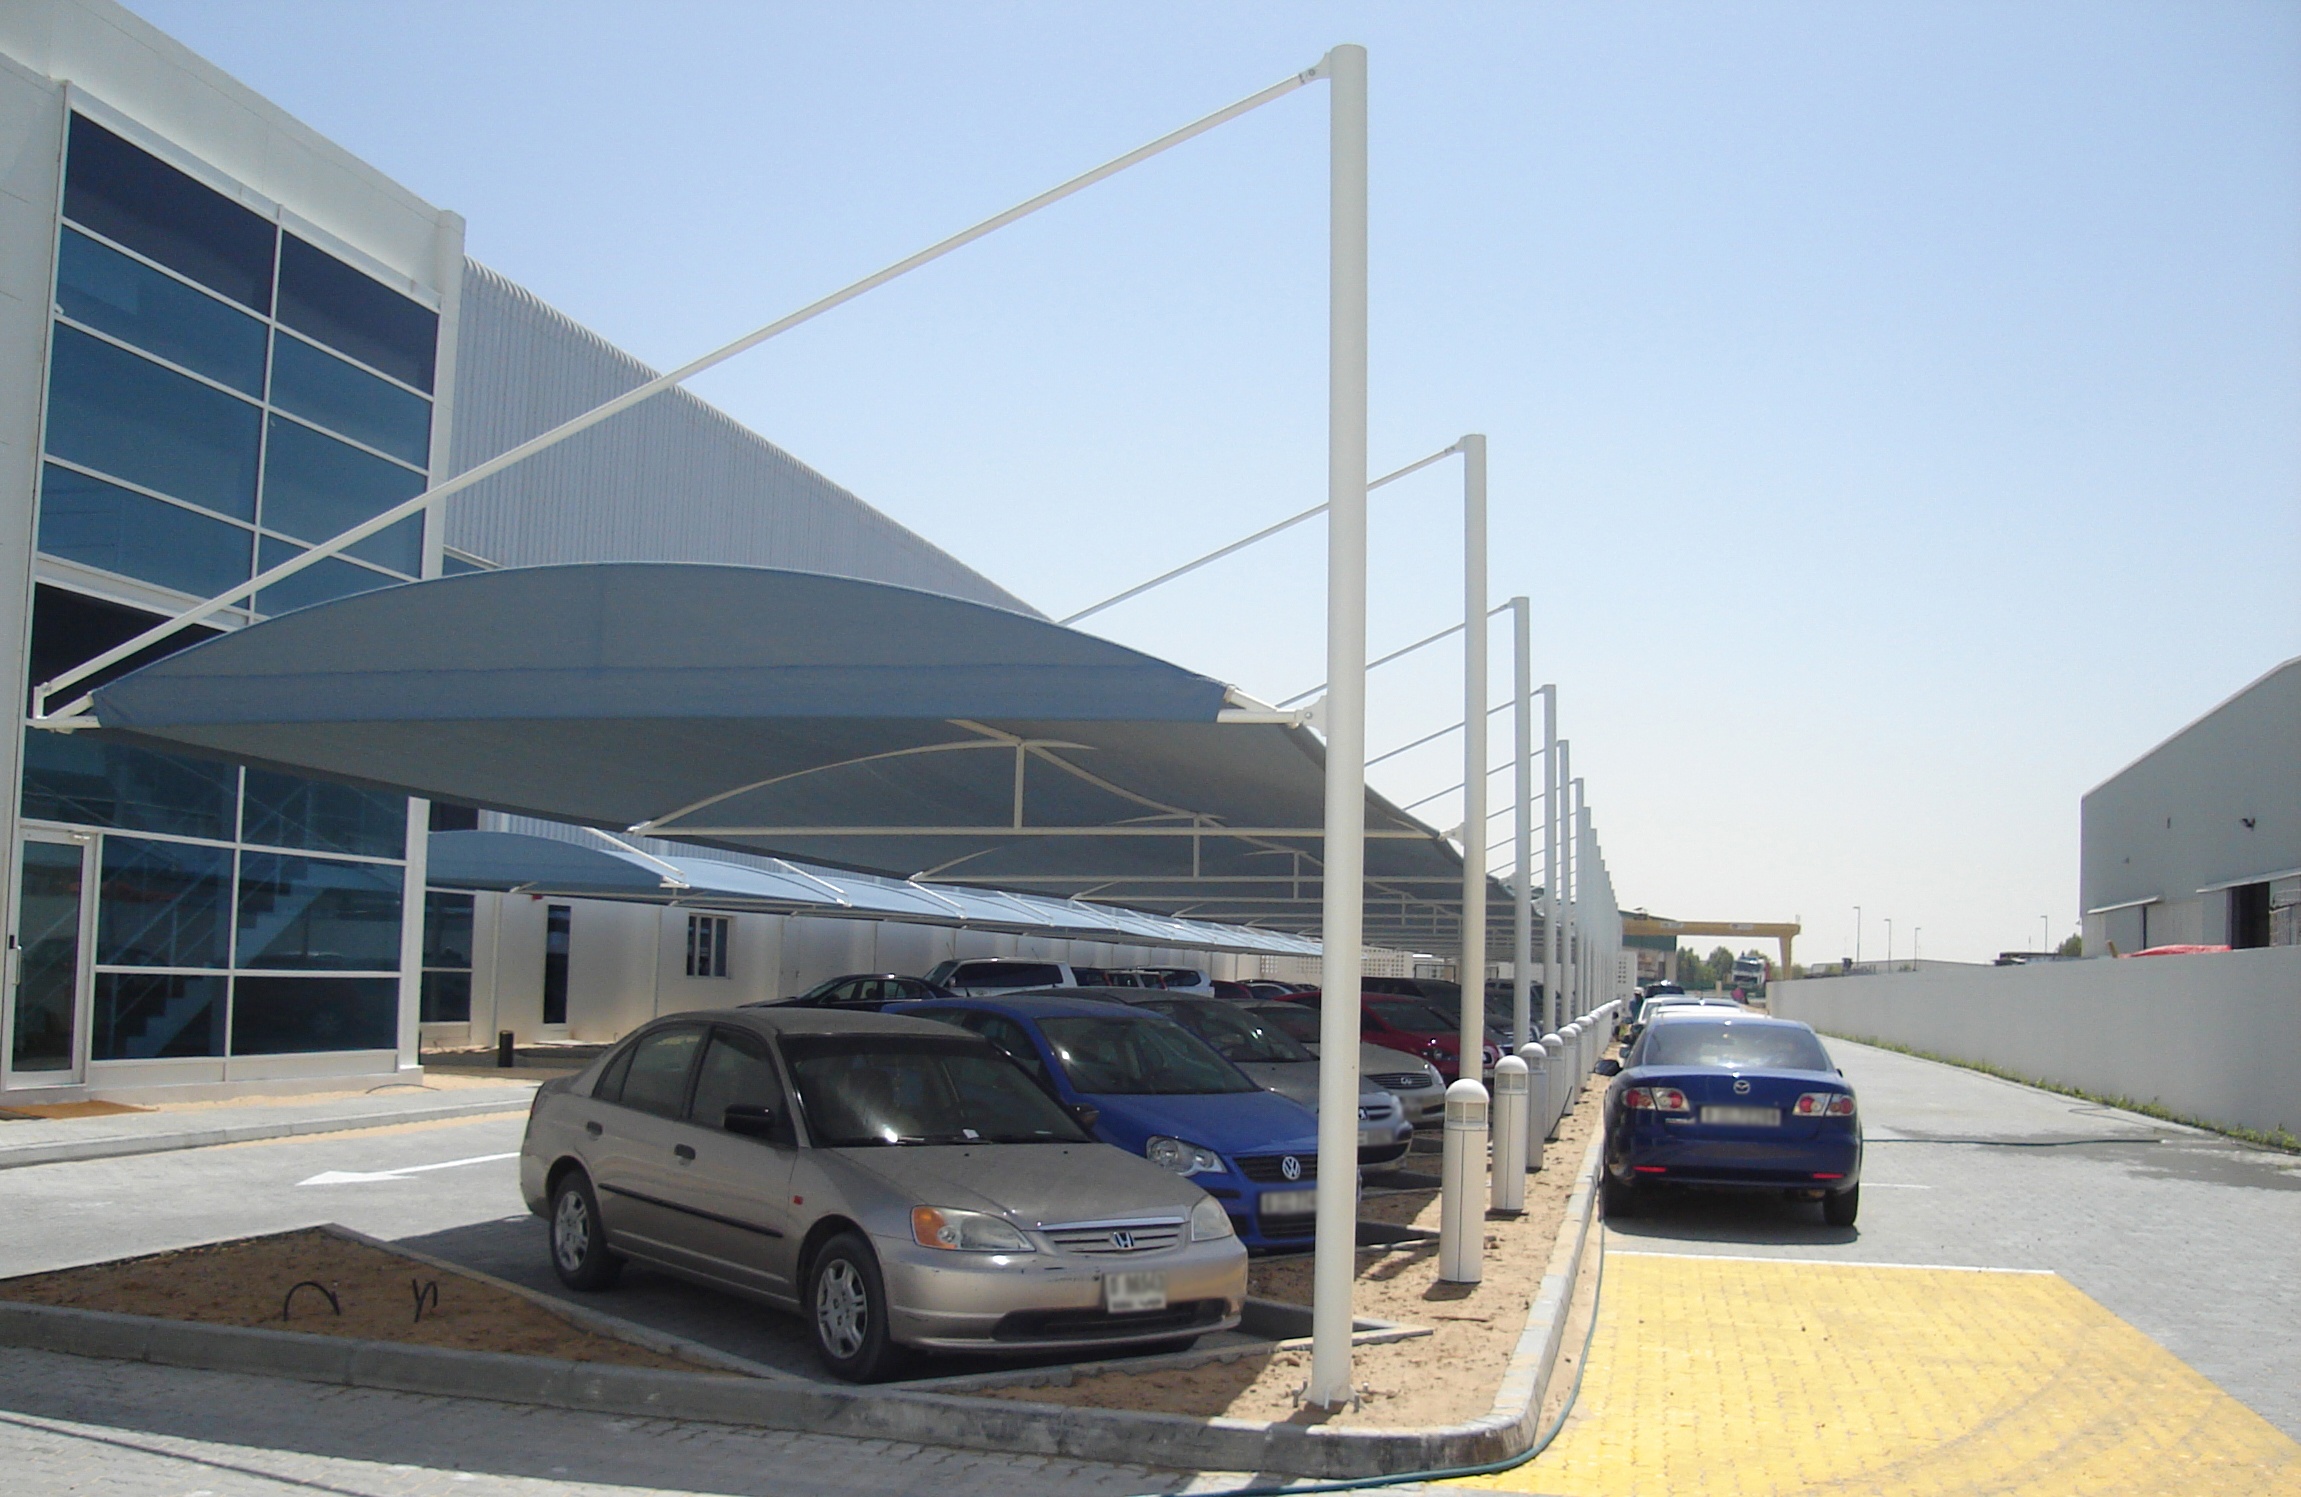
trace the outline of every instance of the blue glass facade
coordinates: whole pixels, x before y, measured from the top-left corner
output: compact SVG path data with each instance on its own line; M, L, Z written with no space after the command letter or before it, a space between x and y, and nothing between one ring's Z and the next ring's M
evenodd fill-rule
M80 115L71 118L57 250L36 542L41 554L79 570L49 573L35 592L32 680L44 679L152 622L88 572L205 599L425 488L431 446L438 321L434 312ZM405 798L40 730L26 731L19 806L26 823L85 834L92 909L86 1055L90 1061L177 1060L396 1047L409 827ZM254 599L257 617L420 576L421 519L396 526Z

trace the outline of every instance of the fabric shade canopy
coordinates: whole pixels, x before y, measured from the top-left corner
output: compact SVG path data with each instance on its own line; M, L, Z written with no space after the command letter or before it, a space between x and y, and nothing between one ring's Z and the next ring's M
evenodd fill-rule
M643 847L587 846L561 838L514 831L461 830L430 834L427 882L436 888L687 905L703 908L834 918L873 919L1129 944L1280 955L1317 955L1316 941L1279 931L1174 919L1102 905L959 886L933 887L851 871L729 853L705 853L650 839Z
M1110 642L1019 613L897 586L813 573L695 564L604 563L495 570L386 588L276 617L185 649L95 691L96 731L163 749L207 754L489 809L791 859L922 883L1007 889L1224 924L1311 931L1319 920L1324 745L1314 732L1235 696L1222 683ZM1439 833L1370 793L1366 804L1367 939L1393 945L1453 945L1460 903L1460 854ZM1496 889L1494 929L1507 929L1508 897Z

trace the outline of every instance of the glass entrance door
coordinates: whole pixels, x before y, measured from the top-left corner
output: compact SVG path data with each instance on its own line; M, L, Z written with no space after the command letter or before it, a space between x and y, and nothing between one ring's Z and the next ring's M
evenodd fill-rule
M13 1086L70 1085L83 1080L86 978L85 923L87 844L76 840L27 837L20 846L19 878L7 952L11 992L8 1068Z

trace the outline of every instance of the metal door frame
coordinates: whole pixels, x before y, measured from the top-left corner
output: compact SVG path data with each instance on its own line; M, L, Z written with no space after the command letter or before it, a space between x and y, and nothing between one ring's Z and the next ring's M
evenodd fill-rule
M94 834L20 826L8 860L5 1004L1 1005L0 1088L11 1092L84 1087L87 1083L94 964L97 858L98 843ZM21 967L22 878L25 865L24 846L33 843L75 847L81 853L81 872L77 970L75 978L72 1064L57 1071L16 1071L12 1058Z

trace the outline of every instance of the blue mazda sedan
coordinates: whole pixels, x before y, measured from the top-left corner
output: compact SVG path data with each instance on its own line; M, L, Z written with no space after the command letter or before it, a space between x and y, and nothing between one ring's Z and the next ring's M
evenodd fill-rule
M1691 1007L1659 1009L1624 1061L1602 1061L1599 1070L1614 1075L1603 1102L1605 1135L1602 1203L1608 1216L1630 1217L1647 1193L1665 1187L1690 1186L1783 1191L1795 1198L1818 1199L1830 1226L1851 1226L1857 1218L1862 1141L1854 1093L1808 1025L1799 1022Z
M1248 1248L1300 1247L1314 1237L1318 1163L1315 1116L1299 1104L1262 1088L1193 1033L1163 1016L1128 1005L1077 997L1003 995L976 999L958 998L904 1006L899 1012L950 1022L981 1035L1006 1052L1102 1140L1189 1179L1221 1203ZM1355 1162L1339 1176L1344 1188L1355 1189Z

